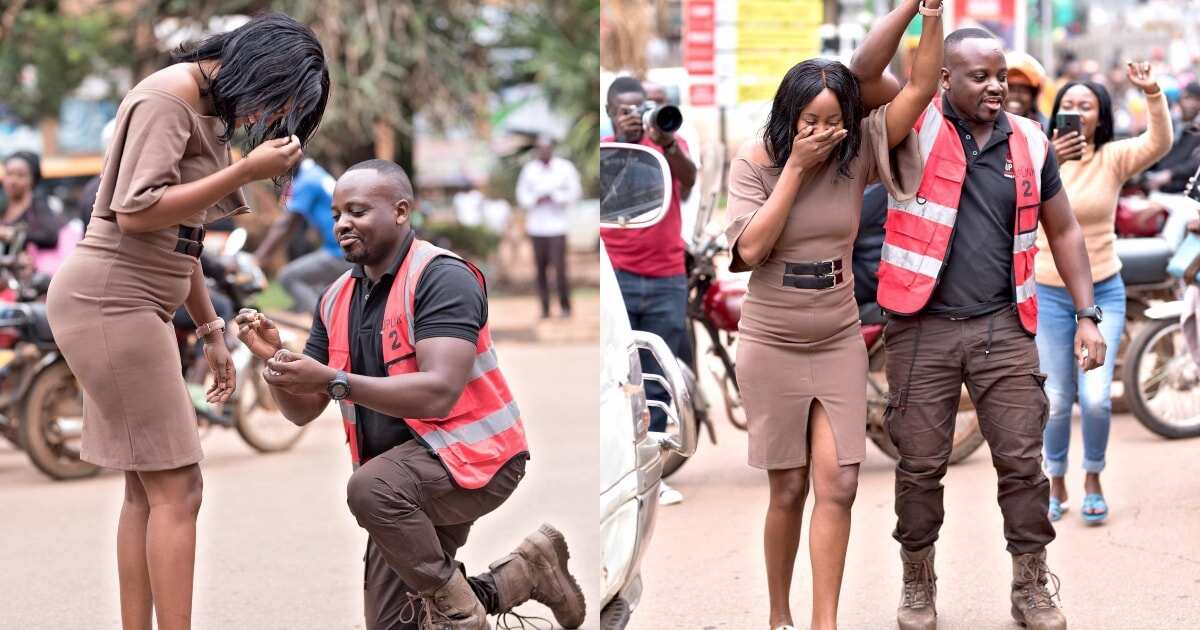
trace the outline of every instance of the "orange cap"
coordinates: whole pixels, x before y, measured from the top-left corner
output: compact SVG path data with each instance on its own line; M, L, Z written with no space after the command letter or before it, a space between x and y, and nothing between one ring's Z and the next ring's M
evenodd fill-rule
M1040 62L1029 54L1017 52L1007 52L1006 57L1006 62L1008 69L1009 82L1030 85L1036 90L1040 90L1046 81L1046 71Z

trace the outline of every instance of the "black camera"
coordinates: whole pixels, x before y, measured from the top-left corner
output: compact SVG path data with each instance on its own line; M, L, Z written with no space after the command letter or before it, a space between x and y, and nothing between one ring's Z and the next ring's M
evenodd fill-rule
M652 101L648 101L637 107L630 106L625 113L636 113L642 116L643 127L648 128L652 126L665 133L675 133L682 125L683 120L681 110L674 105L666 104L660 106Z

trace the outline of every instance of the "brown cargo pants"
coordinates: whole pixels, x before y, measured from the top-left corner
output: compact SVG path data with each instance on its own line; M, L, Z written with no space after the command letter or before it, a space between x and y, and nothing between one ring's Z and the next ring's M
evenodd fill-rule
M1022 329L1015 308L1007 308L992 314L965 320L952 320L926 315L891 318L885 330L886 367L890 395L885 417L885 428L899 452L895 485L895 509L898 519L894 536L908 551L916 551L936 542L944 517L942 478L947 470L961 389L964 381L978 414L980 427L990 449L998 478L998 500L1004 520L1004 533L1010 554L1038 553L1056 536L1048 517L1049 482L1042 470L1043 431L1049 412L1035 341Z
M416 630L420 609L409 603L409 593L430 593L445 584L455 571L463 570L454 555L466 542L471 527L478 518L496 509L511 495L524 475L527 455L518 455L504 465L487 485L479 489L467 490L456 485L439 459L417 440L410 440L369 460L351 476L347 490L348 504L357 521L369 534L364 573L364 604L367 630ZM467 580L489 614L499 613L497 587L489 572Z

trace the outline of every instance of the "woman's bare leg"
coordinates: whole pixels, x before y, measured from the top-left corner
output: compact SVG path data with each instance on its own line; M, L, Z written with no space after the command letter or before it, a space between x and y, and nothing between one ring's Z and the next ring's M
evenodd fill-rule
M198 465L192 465L169 471L144 472L138 473L145 489L150 509L146 541L148 564L155 611L159 630L190 630L196 537L196 521L202 498L202 478Z
M801 532L801 524L808 487L808 468L800 468L768 471L770 491L770 501L764 531L764 545L770 605L770 625L772 629L793 623L789 599L790 589Z
M117 536L117 557L122 623L123 630L151 630L152 601L150 580L147 562L146 535L150 510L145 490L136 472L125 473L125 495L119 520Z
M809 428L810 444L810 464L815 502L810 529L810 551L813 579L813 607L811 629L816 630L831 630L837 628L837 612L851 524L851 508L855 498L858 482L858 464L842 466L838 464L836 444L828 413L818 401L813 407Z

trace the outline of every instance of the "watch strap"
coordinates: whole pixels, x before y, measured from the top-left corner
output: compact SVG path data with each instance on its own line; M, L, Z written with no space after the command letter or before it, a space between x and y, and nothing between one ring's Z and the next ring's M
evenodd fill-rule
M940 6L936 9L930 9L925 6L925 0L920 0L918 7L919 13L924 16L931 17L939 17L943 15L944 6Z

